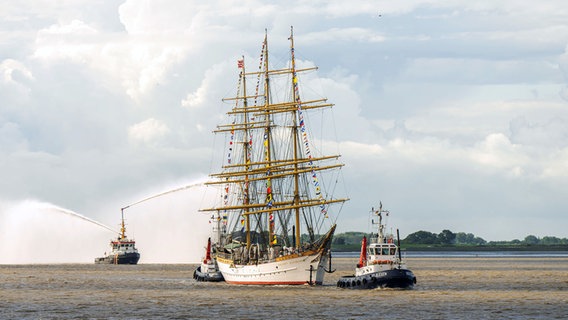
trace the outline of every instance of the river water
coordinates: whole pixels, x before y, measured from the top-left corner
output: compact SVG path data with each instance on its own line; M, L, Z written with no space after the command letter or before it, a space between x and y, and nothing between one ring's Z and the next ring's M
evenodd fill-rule
M542 257L538 256L514 257L407 257L408 267L417 275L418 285L412 290L382 289L359 291L341 289L334 286L339 276L352 274L357 258L334 258L336 272L326 275L324 286L239 286L222 283L196 283L192 278L195 265L183 264L143 264L131 266L80 264L26 265L0 265L0 318L5 319L210 319L216 318L229 319L492 319L565 319L568 315L568 257Z

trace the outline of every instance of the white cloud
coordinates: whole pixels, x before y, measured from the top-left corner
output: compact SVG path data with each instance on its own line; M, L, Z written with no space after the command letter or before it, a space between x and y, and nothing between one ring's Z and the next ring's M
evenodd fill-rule
M170 68L181 61L188 50L188 45L181 36L164 38L157 34L141 35L137 36L121 33L102 35L98 30L82 21L74 20L67 24L57 24L41 30L37 33L36 48L33 57L44 62L67 60L79 65L85 65L95 71L112 86L118 84L122 86L128 96L137 101L147 94L163 80Z
M52 25L37 32L36 45L36 49L34 53L34 57L41 60L51 60L68 59L76 63L87 63L92 62L92 54L97 48L96 37L97 31L83 22L84 21L74 20L67 24L60 24Z
M189 93L186 98L181 101L181 106L192 108L203 108L205 105L210 104L217 103L219 99L214 95L220 93L216 88L222 80L222 77L226 75L228 68L226 63L214 65L206 71L203 79L200 85L193 93Z
M167 125L153 118L150 118L139 123L133 125L129 127L128 132L129 139L135 143L141 143L151 145L157 144L159 142L166 136L171 132Z
M0 71L3 75L2 79L5 84L18 84L19 82L15 77L16 74L19 74L28 79L34 79L34 78L30 70L22 63L18 61L11 59L5 59L0 64Z
M12 59L6 59L0 62L0 94L3 98L2 103L7 107L14 108L13 104L17 104L17 101L22 101L28 98L31 91L29 83L35 80L31 70L22 62Z
M318 32L314 32L310 33L304 37L303 41L309 42L320 43L326 43L336 41L345 42L349 42L353 41L358 42L368 42L373 43L385 41L385 37L379 33L375 31L370 29L360 28L330 28L332 29L325 30Z
M522 151L520 146L512 144L508 138L503 133L494 133L486 137L484 141L478 144L472 151L471 156L474 162L481 164L482 166L504 170L508 173L518 174L523 170L519 170L523 165L527 163L529 159Z
M127 32L132 35L143 35L181 33L189 31L194 17L199 14L200 10L208 8L207 4L202 6L189 1L180 2L178 1L172 1L160 2L148 0L136 1L129 0L124 2L118 9L121 21L124 25Z

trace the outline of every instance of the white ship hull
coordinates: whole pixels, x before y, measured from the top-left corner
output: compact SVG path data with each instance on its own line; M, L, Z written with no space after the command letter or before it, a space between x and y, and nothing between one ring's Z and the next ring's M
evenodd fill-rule
M309 254L280 257L276 261L258 264L246 265L234 265L232 260L218 257L217 261L219 268L226 282L233 284L262 285L291 285L322 284L325 272L324 267L328 259L327 255L322 255L323 249L319 251Z

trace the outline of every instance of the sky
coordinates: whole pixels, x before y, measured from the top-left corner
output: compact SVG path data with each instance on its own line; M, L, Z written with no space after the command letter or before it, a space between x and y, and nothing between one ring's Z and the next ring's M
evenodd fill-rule
M268 34L270 51L286 62L290 27L294 27L296 57L301 65L318 65L318 90L334 104L333 116L347 196L351 199L343 208L338 219L338 231L370 231L369 210L380 202L391 212L389 223L400 229L402 237L418 230L440 233L443 229L474 234L488 240L524 239L526 235L567 237L568 213L568 8L563 1L307 1L144 1L0 1L0 205L2 233L20 234L16 228L45 228L44 222L13 223L14 219L53 207L62 208L118 229L120 208L156 193L204 181L212 170L211 158L219 150L212 133L228 108L220 99L234 95L238 72L235 61L244 55L249 62L258 59L265 30ZM144 234L141 213L152 211L145 224L165 219L173 223L158 230L162 236L180 225L200 207L199 188L184 189L174 203L167 197L151 200L146 211L139 207L126 210L129 227L138 239Z

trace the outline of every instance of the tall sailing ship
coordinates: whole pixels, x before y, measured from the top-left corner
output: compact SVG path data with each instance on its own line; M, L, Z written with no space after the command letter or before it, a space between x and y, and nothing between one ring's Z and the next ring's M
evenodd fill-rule
M232 284L283 285L322 284L325 272L331 267L331 255L330 248L336 226L335 221L338 211L347 198L334 198L330 192L336 189L343 164L339 162L339 155L320 155L312 137L308 119L311 111L321 111L332 106L326 99L301 100L299 75L318 68L296 68L293 31L291 27L290 42L290 59L287 67L279 69L270 68L266 33L263 41L258 70L251 72L246 71L244 57L238 61L239 76L236 96L222 100L231 104L232 108L226 113L230 119L226 124L219 125L215 133L225 134L227 150L221 172L211 174L212 181L207 184L219 186L219 202L213 207L200 210L212 212L219 226L214 236L214 255L225 281ZM247 86L250 80L256 82L255 86Z

